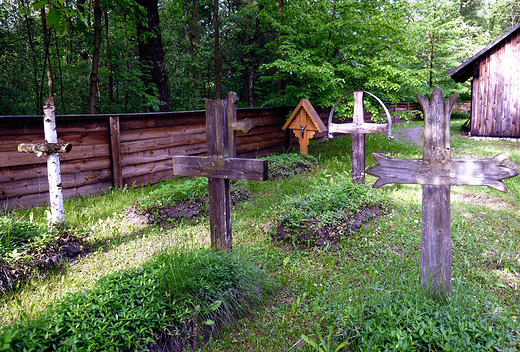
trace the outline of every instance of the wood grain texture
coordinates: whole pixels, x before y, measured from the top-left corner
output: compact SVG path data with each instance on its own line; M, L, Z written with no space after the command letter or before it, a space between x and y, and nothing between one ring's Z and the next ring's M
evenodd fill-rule
M173 171L175 175L182 176L209 177L232 179L253 180L264 181L268 179L268 167L267 160L234 158L225 158L209 157L173 156Z
M452 159L444 161L432 160L408 159L396 159L382 155L374 152L373 156L379 164L368 168L366 172L371 175L379 178L374 185L374 189L390 183L407 184L436 185L483 185L491 187L503 192L507 192L506 185L500 180L511 178L518 175L518 171L503 165L509 154L500 154L490 158L474 159Z

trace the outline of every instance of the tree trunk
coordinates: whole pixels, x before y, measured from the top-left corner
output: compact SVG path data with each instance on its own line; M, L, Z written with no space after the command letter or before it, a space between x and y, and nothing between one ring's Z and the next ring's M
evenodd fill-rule
M50 37L48 31L46 19L46 12L45 6L41 8L42 28L42 33L44 48L44 59L48 85L48 89L49 97L53 97L53 78L51 65L50 60ZM43 81L42 84L43 86Z
M99 81L99 58L100 52L101 30L101 22L102 12L100 4L100 0L94 0L94 50L92 58L92 68L90 78L90 85L89 108L89 114L96 114L96 101L98 93Z
M35 106L37 110L34 111L39 112L41 108L40 106L42 98L41 99L40 91L38 88L39 84L38 79L38 66L36 57L36 53L34 41L31 26L32 28L32 18L29 17L25 11L24 13L24 17L27 28L29 47L31 50L31 55L33 67L33 71L34 91L36 95ZM26 9L26 3L22 0L21 3L24 9Z
M106 64L108 69L108 102L110 107L114 101L113 94L113 72L112 63L110 58L109 47L109 42L108 38L109 30L109 19L107 9L106 11L106 7L103 11L104 15L104 26L105 44L105 48L107 60Z
M160 104L159 111L169 111L169 97L167 77L164 67L164 56L160 26L160 21L158 9L158 0L136 0L137 3L145 8L147 12L147 26L138 21L137 26L137 35L139 39L138 46L139 56L142 63L151 67L147 73L151 76L151 81L157 88L159 95ZM145 36L150 33L153 35Z
M219 0L214 0L214 7L213 11L214 23L214 44L215 80L216 95L216 99L220 99L221 83L220 60L219 45L220 47L219 38L220 35L219 30Z
M278 70L277 74L279 78L277 79L276 86L277 96L281 96L282 94L283 83L279 70ZM278 9L279 7L280 21L282 18L283 11L284 5L284 0L279 0ZM279 44L281 44L280 33L278 33L278 40ZM280 53L277 54L278 59L282 59L280 58L282 57Z
M199 29L198 20L198 11L197 0L193 0L193 34L192 57L192 62L194 62L197 55L200 41ZM199 77L199 72L196 70L192 73L193 77L193 85L194 93L197 88Z

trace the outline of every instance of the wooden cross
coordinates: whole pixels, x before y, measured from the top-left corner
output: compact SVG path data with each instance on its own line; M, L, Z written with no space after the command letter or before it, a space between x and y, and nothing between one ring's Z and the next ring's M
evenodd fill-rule
M376 97L372 93L366 92L376 99L383 107L388 117L389 122L384 124L364 123L364 106L363 97L364 91L353 91L355 101L353 119L353 123L341 124L332 123L332 119L335 109L342 99L346 94L342 96L334 106L329 115L328 129L329 133L329 138L332 138L332 133L337 133L352 134L352 177L354 182L359 183L363 183L365 179L365 145L366 141L365 134L376 133L388 133L391 139L391 117L385 105Z
M43 112L44 132L45 142L33 144L24 143L18 144L18 151L26 153L36 153L36 157L40 157L44 154L47 154L47 171L49 187L49 195L50 199L52 223L54 224L63 223L65 220L61 180L59 153L69 153L73 146L69 143L58 142L57 139L54 102L51 96L44 102Z
M237 129L247 133L255 126L249 119L236 122L236 104L238 100L236 93L230 92L226 100L206 100L207 157L185 156L173 156L173 169L174 175L185 176L208 177L209 181L209 203L211 242L212 247L218 250L227 250L232 248L231 206L230 193L230 179L239 179L264 181L268 179L268 167L267 160L236 158L235 138Z
M416 94L425 114L424 141L424 151L422 159L394 159L374 152L374 157L379 164L368 169L366 173L380 178L373 184L375 188L391 183L408 184L423 184L422 219L421 282L424 287L442 295L451 295L452 266L450 189L450 185L487 185L500 191L507 192L506 186L501 180L517 176L519 172L503 165L509 155L501 154L490 158L474 159L451 159L450 134L450 113L458 97L457 93L445 101L440 88L436 86L430 100L419 94Z
M300 152L303 156L308 154L308 147L310 139L314 136L316 132L322 133L327 131L321 119L308 99L302 99L290 116L282 128L282 130L290 129L298 139L300 147Z

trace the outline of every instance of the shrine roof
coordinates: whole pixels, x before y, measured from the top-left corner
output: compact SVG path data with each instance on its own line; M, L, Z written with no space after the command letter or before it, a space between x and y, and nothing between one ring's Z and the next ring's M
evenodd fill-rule
M288 126L293 121L302 108L306 113L306 115L311 122L314 126L316 131L320 133L326 132L328 130L324 124L312 105L308 99L302 99L292 113L282 128L284 131Z
M491 43L468 60L456 68L455 68L448 72L448 74L455 82L459 83L464 82L473 76L474 63L477 63L480 58L484 56L493 49L501 45L506 41L513 35L520 30L520 23L512 28L500 37Z

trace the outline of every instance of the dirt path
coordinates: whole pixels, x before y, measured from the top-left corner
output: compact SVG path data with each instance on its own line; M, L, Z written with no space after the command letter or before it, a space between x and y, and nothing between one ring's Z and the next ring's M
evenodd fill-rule
M413 127L415 128L405 129L396 133L395 135L398 140L404 140L402 139L410 140L421 146L423 146L423 135L424 127Z

